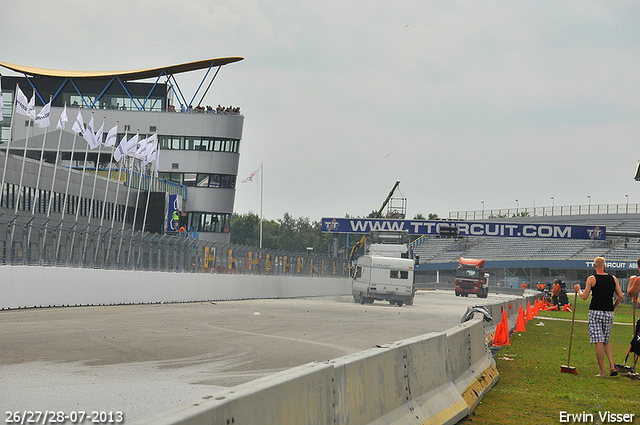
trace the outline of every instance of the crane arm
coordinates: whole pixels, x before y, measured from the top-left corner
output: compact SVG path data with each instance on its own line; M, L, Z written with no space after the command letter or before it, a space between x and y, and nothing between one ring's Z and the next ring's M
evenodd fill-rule
M389 202L399 185L401 181L396 181L393 187L385 200L374 218L378 218L381 216L382 212ZM365 236L361 236L363 237L353 246L349 257L349 261L352 262L355 254L356 250L363 246L365 241Z

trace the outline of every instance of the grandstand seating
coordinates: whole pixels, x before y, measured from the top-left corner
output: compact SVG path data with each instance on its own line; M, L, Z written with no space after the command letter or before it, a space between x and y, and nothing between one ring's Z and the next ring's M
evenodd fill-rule
M640 239L636 237L625 238L620 236L608 237L606 241L497 237L465 237L454 239L441 238L434 236L423 236L414 242L414 253L420 257L420 263L437 263L456 262L460 257L479 258L498 261L521 260L590 260L599 255L613 261L636 261L640 255ZM609 231L623 231L640 232L640 214L612 214L610 215L554 216L513 218L499 220L503 222L542 222L552 224L594 225L603 226Z

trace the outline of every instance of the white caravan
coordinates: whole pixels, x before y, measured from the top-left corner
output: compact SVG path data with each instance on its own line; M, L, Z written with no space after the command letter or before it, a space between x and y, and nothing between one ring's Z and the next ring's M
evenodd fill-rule
M358 258L355 273L352 284L352 294L356 303L372 303L376 300L386 300L401 307L403 304L412 305L414 297L414 261L410 259L364 255Z

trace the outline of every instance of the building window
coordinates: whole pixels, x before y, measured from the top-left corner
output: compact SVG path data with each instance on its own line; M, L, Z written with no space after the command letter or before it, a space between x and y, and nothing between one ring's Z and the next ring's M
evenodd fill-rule
M207 174L198 174L197 182L196 186L199 187L208 187L209 185L209 175Z
M190 150L216 152L220 152L239 153L239 140L232 139L226 140L202 137L187 137L160 135L159 137L159 145L161 149L182 150Z
M231 218L231 214L221 213L195 212L188 212L188 224L191 229L195 229L201 232L206 232L225 233L229 232L229 225Z
M236 185L237 177L233 175L220 174L188 173L164 172L158 172L158 178L191 187L201 187L235 189Z
M183 185L185 186L192 187L196 185L196 173L185 173L183 176Z

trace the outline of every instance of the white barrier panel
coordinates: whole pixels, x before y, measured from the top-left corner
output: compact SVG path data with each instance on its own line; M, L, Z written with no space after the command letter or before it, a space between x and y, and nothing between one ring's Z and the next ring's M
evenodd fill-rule
M147 423L156 425L185 424L293 424L325 425L333 423L332 413L334 400L333 387L333 368L330 364L310 363L222 391L189 405L173 409L157 416Z
M18 266L0 266L0 310L30 307L131 304L146 303L273 298L286 298L314 296L347 295L351 293L351 280L347 278L325 278L278 276L208 274L177 273L91 269L56 267Z
M422 405L409 406L407 403L434 390L440 395L446 395L451 388L447 375L445 355L446 349L446 335L442 333L434 333L413 338L337 359L332 362L336 370L336 424L370 424L391 412L396 417L407 415L416 416L415 408L429 407L426 411L419 414L424 419L448 409L455 394L449 394L450 397L440 397ZM401 407L402 411L395 411Z
M473 411L479 402L493 386L497 381L499 375L492 357L486 346L484 329L481 322L475 321L469 321L447 331L447 345L448 351L447 364L448 374L468 407L469 412Z
M394 385L404 398L391 405L388 400L376 401L382 406L377 410L373 402L368 410L354 410L354 408L363 406L346 406L347 410L339 413L337 424L367 424L376 425L399 424L455 424L468 414L468 408L456 387L452 383L447 367L448 340L445 333L431 333L384 346L381 348L392 350L395 354L397 363L395 381L387 384ZM368 371L375 376L376 368ZM352 392L351 397L361 396ZM372 380L369 384L375 386L376 382Z

